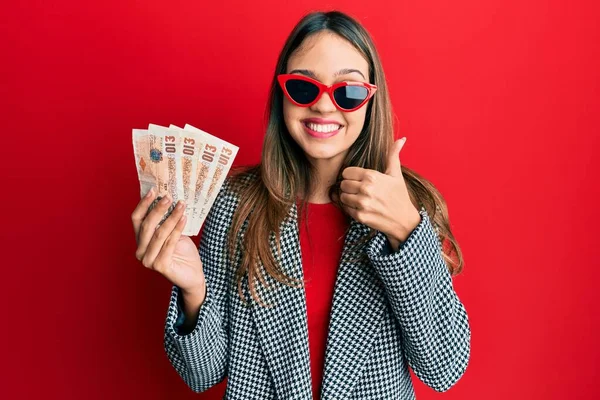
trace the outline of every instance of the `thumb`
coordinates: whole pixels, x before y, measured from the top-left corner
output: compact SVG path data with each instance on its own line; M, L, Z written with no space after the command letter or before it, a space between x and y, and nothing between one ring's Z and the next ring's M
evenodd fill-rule
M397 177L402 175L401 171L400 152L403 146L406 141L406 136L394 142L388 153L388 162L386 171L386 175Z

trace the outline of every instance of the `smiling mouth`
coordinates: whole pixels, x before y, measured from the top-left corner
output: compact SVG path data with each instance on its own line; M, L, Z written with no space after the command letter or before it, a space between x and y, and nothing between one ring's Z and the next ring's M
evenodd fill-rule
M317 138L327 138L335 135L341 131L344 126L337 124L331 124L321 125L303 122L301 122L306 132L310 135Z

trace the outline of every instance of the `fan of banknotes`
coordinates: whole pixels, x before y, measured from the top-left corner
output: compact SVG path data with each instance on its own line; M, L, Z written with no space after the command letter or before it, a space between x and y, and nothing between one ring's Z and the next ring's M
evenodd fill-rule
M238 147L188 124L181 128L174 125L166 127L149 123L148 129L133 129L132 134L135 159L140 185L140 196L144 197L153 186L158 194L148 211L154 207L156 203L168 193L173 200L169 209L160 221L159 227L170 214L179 199L183 199L186 205L185 212L187 219L182 235L191 236L197 235L230 169L239 149Z

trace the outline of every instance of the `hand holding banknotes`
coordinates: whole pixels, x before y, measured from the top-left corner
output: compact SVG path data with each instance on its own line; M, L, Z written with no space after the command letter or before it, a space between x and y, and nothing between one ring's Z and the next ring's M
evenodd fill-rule
M202 302L206 291L205 280L202 265L197 248L191 238L182 234L186 221L184 214L185 206L180 202L181 207L175 207L169 217L157 228L158 224L171 205L172 200L168 195L162 198L152 210L148 212L149 207L155 199L157 190L151 189L145 197L141 199L131 216L138 246L136 252L136 257L145 267L159 272L175 285L181 289L184 295L199 297Z
M149 123L148 129L132 129L132 138L135 162L140 185L141 200L132 215L132 219L138 245L136 257L147 268L155 270L163 275L182 290L186 313L192 321L206 294L205 279L198 249L190 237L198 234L225 180L239 149L235 145L188 124L183 128L173 125L167 127ZM178 209L174 204L183 205Z

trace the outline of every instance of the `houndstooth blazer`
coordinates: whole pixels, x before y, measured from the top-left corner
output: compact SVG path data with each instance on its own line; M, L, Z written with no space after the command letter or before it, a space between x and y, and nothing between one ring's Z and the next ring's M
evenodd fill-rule
M349 244L368 232L369 227L352 219L345 241L336 279L326 347L320 399L415 399L414 391L408 365L422 382L439 392L447 391L465 372L470 356L470 328L467 313L453 288L451 276L441 255L441 244L425 209L420 208L421 221L396 253L382 232L360 247ZM249 307L244 307L238 293L233 273L241 259L239 249L232 263L226 251L226 237L238 199L231 189L227 177L207 217L199 246L206 282L207 294L199 312L197 324L191 333L183 334L178 328L183 318L179 287L173 285L167 313L164 336L164 347L169 360L179 375L194 392L203 392L228 377L224 399L297 399L308 400L312 398L305 290L287 287L266 275L267 282L276 289L270 290L257 283L255 287L262 300L277 307L263 308L249 295L247 274L241 282ZM272 240L272 249L277 261L286 274L303 279L296 205L281 225L281 259ZM361 251L366 252L369 261L360 263L350 261ZM239 237L243 238L245 224Z

